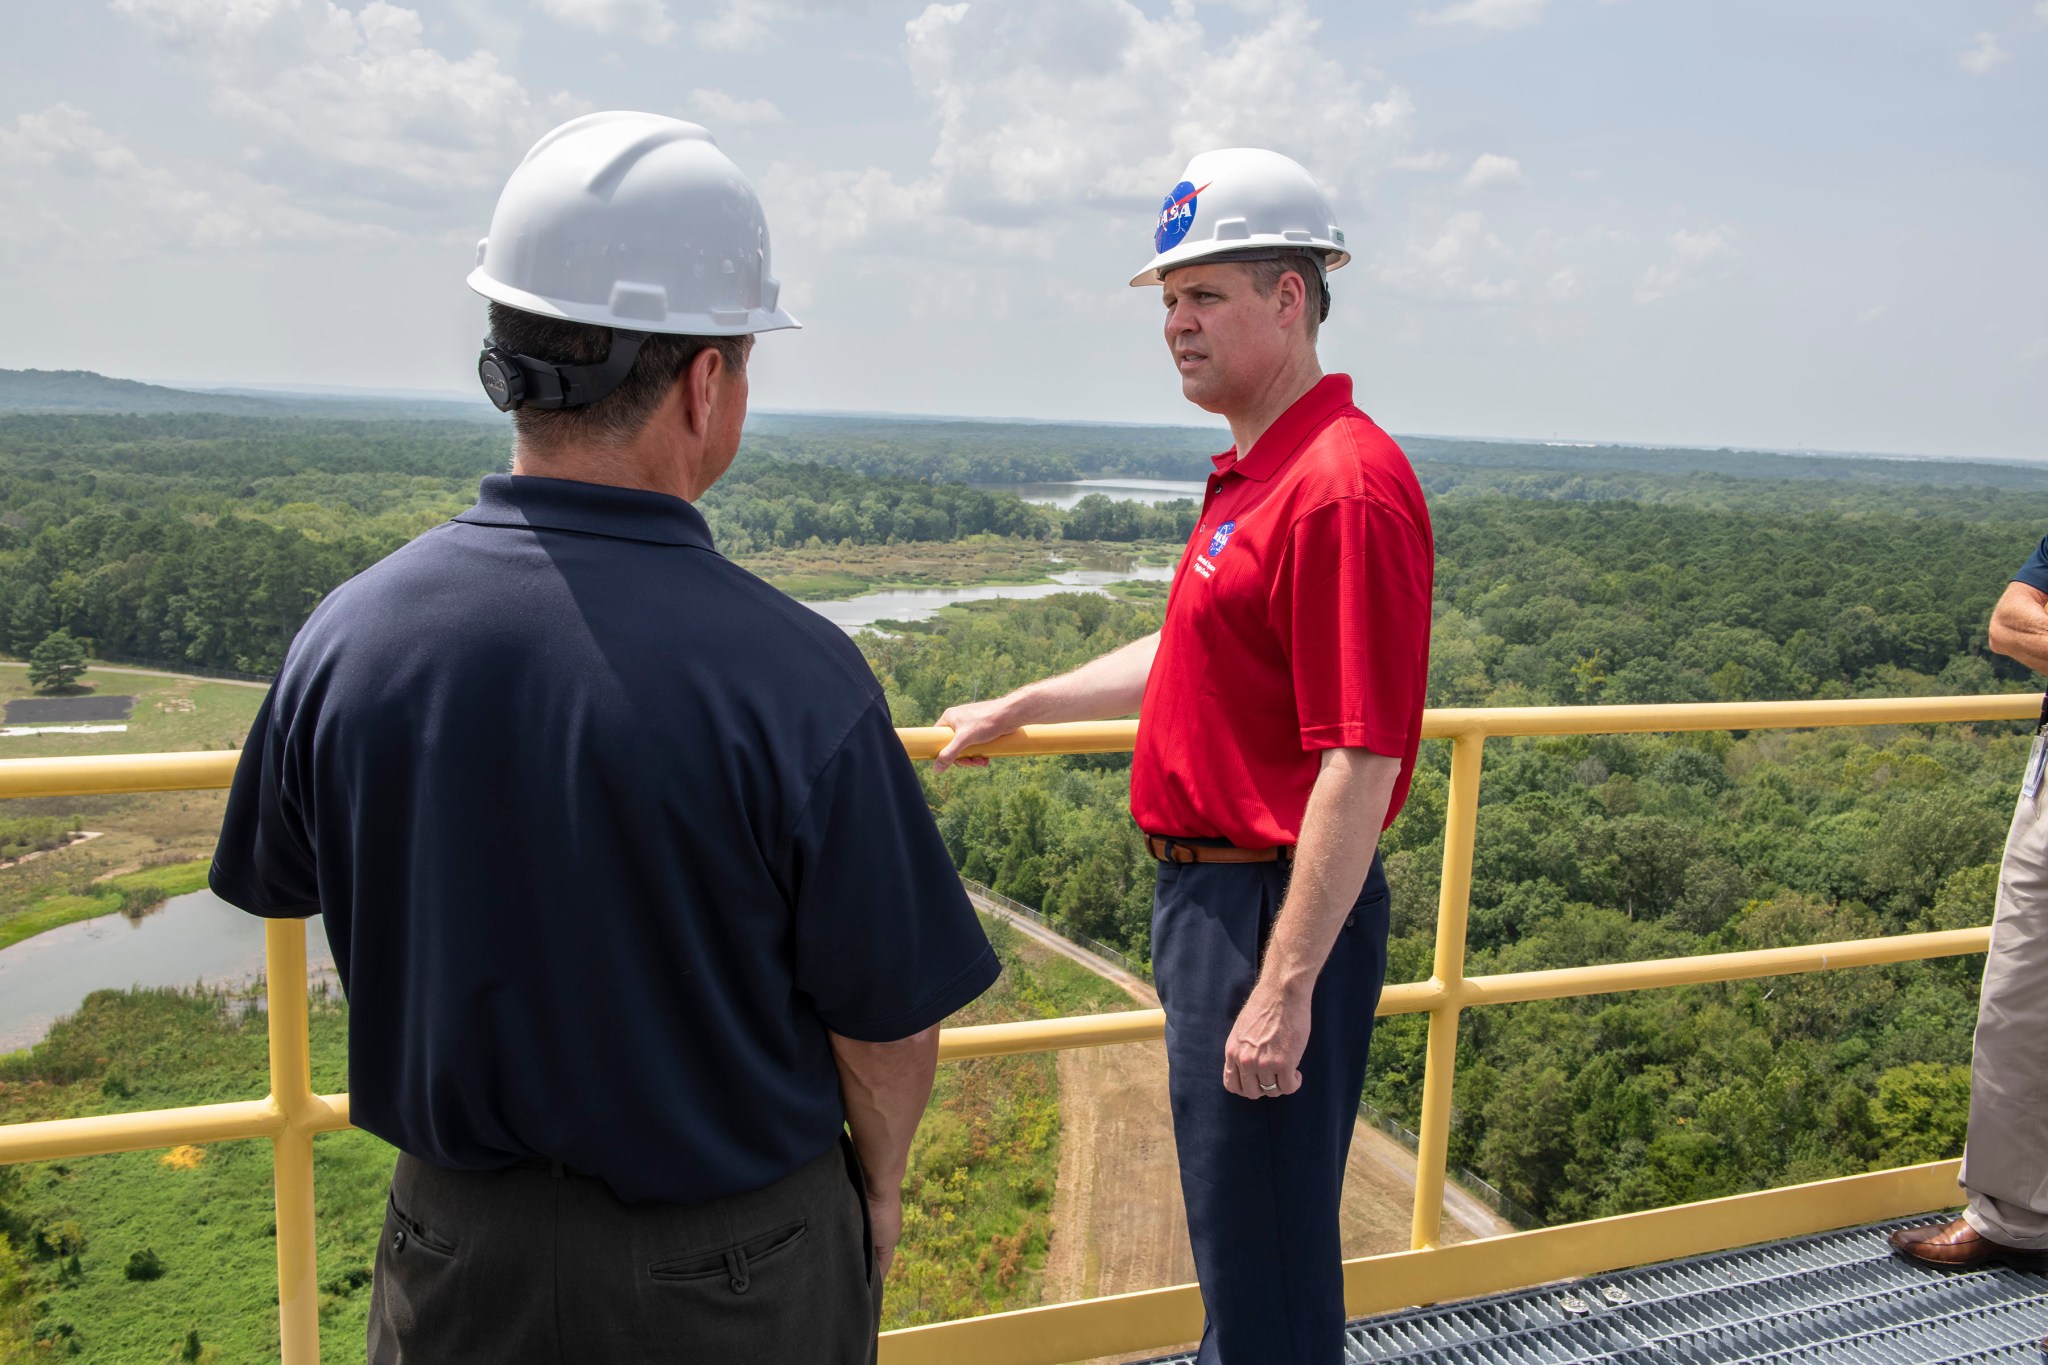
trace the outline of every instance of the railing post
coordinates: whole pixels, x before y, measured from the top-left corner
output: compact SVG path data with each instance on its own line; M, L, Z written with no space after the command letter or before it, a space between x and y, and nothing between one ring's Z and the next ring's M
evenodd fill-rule
M1455 735L1448 791L1433 981L1442 990L1441 1002L1431 1010L1417 1157L1416 1189L1410 1245L1417 1250L1437 1246L1440 1232L1459 1021L1465 986L1464 968L1473 853L1484 734L1476 731Z
M309 1020L304 919L273 919L266 922L266 959L271 1097L285 1115L285 1126L273 1140L276 1240L282 1365L317 1365L320 1359L311 1131L307 1126L317 1103L311 1088Z

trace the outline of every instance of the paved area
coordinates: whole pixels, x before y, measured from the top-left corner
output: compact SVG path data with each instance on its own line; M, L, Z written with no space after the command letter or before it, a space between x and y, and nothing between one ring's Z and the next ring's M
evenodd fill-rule
M5 704L4 718L7 725L32 725L124 721L129 719L134 703L134 696L41 697L10 700Z

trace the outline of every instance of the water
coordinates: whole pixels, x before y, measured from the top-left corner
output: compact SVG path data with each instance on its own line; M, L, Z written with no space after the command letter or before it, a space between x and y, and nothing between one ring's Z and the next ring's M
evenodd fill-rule
M1079 569L1054 573L1052 583L1022 585L988 584L961 587L888 589L844 599L805 602L807 606L852 633L881 620L916 621L926 620L943 607L962 602L997 599L1031 600L1077 590L1101 593L1107 584L1132 581L1169 582L1173 573L1173 565L1133 563L1121 569Z
M264 972L264 921L227 904L206 890L172 898L137 921L118 913L57 927L0 951L0 1053L40 1041L57 1018L75 1011L91 991L107 988L243 984ZM332 971L333 962L320 916L307 921L309 972Z
M1086 495L1098 493L1116 500L1134 501L1152 505L1184 499L1200 503L1205 493L1205 482L1113 477L1066 482L974 485L992 491L1011 492L1028 502L1070 510Z

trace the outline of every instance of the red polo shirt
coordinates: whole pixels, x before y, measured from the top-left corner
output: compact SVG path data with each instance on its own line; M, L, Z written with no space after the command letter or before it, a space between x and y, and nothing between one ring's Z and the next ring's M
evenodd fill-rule
M1142 830L1168 836L1225 838L1243 848L1295 843L1323 749L1354 746L1402 760L1386 819L1390 824L1405 799L1418 749L1426 686L1434 555L1430 518L1413 470L1395 442L1353 404L1350 377L1330 374L1290 407L1241 459L1234 449L1215 459L1201 517L1175 573L1160 644L1143 699L1133 770L1131 810Z

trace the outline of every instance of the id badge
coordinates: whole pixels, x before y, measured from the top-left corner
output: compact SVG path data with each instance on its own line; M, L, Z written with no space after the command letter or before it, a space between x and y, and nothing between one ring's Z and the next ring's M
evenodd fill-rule
M2043 783L2044 768L2048 768L2048 736L2036 734L2030 752L2022 790L2023 799L2034 799L2039 792Z

